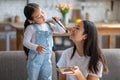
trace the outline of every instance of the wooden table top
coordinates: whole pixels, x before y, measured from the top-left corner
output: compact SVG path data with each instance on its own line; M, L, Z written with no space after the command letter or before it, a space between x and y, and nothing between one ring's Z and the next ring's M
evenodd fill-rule
M99 27L101 28L105 27L103 28L120 28L120 23L115 22L117 23L108 23L96 22L95 24L98 29ZM24 29L24 23L22 22L18 23L8 22L0 22L0 24L8 24L12 26L17 29ZM74 23L70 23L68 26L68 28L74 26Z
M103 35L111 34L115 34L113 33L120 34L120 23L98 23L100 22L96 23L95 24L98 30L98 34L102 35L105 34ZM8 24L12 26L14 28L18 30L23 30L24 28L24 23L22 22L18 23L4 22L0 22L0 24ZM65 34L54 34L54 36L68 36L71 34L67 33L63 33ZM70 23L68 26L68 28L70 28L76 24ZM114 32L113 30L114 28Z
M100 35L109 35L110 36L109 43L109 47L112 48L114 47L114 37L112 36L116 35L120 35L120 23L95 23L95 24L97 28L99 36ZM0 24L9 25L16 29L17 33L16 37L17 35L17 50L21 50L22 48L22 44L23 32L20 32L24 30L24 23L20 22L22 23L16 23L4 22L0 22ZM66 33L62 34L55 34L52 36L68 36L71 34L69 33ZM67 28L71 28L71 26L75 25L71 23L67 26L70 26Z

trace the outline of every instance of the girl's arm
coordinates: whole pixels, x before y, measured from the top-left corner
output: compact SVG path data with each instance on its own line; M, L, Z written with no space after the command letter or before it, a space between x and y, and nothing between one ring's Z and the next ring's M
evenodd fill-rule
M25 31L24 33L23 44L24 46L32 50L36 50L36 49L38 45L31 42L32 38L33 35L35 31L33 27L32 26L28 26Z
M51 27L53 31L53 33L61 34L67 32L58 24L56 23L52 24L54 23L50 23Z
M53 17L54 22L53 20L54 24L52 23L50 23L50 25L53 31L53 33L56 33L61 34L66 32L65 28L63 28L58 22L61 20L57 17Z

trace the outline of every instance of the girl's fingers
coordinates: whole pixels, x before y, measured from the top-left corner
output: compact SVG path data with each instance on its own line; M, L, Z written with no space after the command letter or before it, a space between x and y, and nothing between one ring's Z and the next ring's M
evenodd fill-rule
M45 53L46 51L46 49L44 47L41 51L41 53Z
M41 53L45 53L46 51L47 50L43 48L41 52Z
M46 49L42 46L41 45L38 52L41 53L45 53L46 51Z

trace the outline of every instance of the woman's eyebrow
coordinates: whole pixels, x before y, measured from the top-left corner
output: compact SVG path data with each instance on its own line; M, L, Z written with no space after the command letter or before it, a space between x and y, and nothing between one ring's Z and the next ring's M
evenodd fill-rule
M80 27L80 25L75 25L75 27Z

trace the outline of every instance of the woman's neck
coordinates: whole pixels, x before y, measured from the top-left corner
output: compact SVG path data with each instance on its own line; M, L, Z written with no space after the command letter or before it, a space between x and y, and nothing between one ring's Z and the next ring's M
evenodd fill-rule
M75 43L76 47L76 49L78 53L80 56L84 56L84 49L83 44L84 46L83 42L77 42L79 43Z

